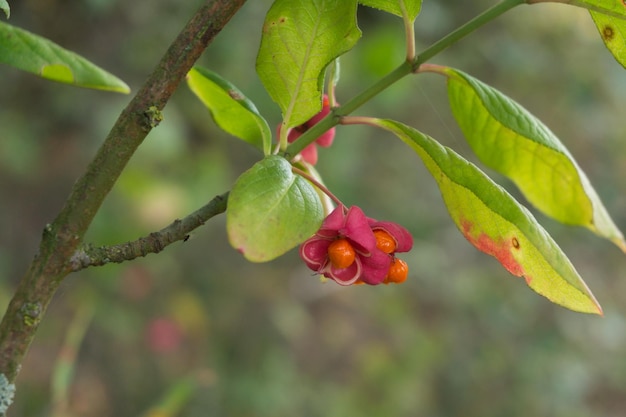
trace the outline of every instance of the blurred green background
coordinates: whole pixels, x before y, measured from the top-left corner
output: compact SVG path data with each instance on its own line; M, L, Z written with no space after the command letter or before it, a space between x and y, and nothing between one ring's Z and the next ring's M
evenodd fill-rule
M195 231L187 242L174 244L161 253L125 264L89 269L68 277L56 295L19 376L17 398L8 416L421 416L622 416L626 407L626 258L616 247L581 229L562 226L537 213L537 217L569 256L604 308L605 318L573 313L550 303L465 241L449 218L434 182L418 159L396 139L373 129L339 126L334 147L321 150L318 167L332 191L349 204L359 204L370 216L404 224L416 238L413 251L403 256L411 270L407 283L398 286L342 288L332 283L323 284L303 266L295 250L268 264L250 264L228 245L222 215ZM465 70L513 97L545 122L560 137L590 177L619 227L626 230L626 122L626 73L606 51L586 11L559 5L522 6L469 36L433 61ZM81 173L130 97L53 84L5 66L0 68L0 308L3 312L16 284L36 251L42 228L55 217L77 176ZM206 111L183 84L164 111L165 120L141 146L95 220L86 240L98 245L126 242L159 229L229 189L238 175L260 158L259 152L217 130ZM168 0L125 2L118 0L85 0L81 2L13 0L10 23L50 38L120 76L136 91L199 2ZM403 80L360 110L358 114L394 118L415 126L471 159L475 160L449 113L442 77L426 74ZM199 63L226 76L255 102L272 126L279 122L280 114L263 89L253 67L268 0L250 0L205 53ZM343 60L338 99L344 102L399 64L405 54L401 19L360 8L361 42ZM425 1L416 25L418 51L494 3L486 0L469 1ZM493 176L518 197L510 182Z

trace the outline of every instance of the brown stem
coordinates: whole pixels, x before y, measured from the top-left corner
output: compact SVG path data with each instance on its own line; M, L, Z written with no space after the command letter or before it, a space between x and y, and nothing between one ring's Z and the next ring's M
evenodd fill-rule
M19 284L0 325L0 375L4 375L12 383L18 374L20 365L33 339L39 324L51 299L63 278L72 271L71 259L102 202L111 189L132 155L151 129L159 122L161 111L181 81L207 46L245 2L245 0L206 0L176 38L145 83L119 117L108 136L84 174L75 184L63 208L55 220L44 228L39 251Z
M210 218L225 211L226 209L228 193L217 196L204 206L182 219L178 219L163 229L131 242L109 246L94 247L88 244L84 245L75 252L71 259L72 271L78 271L93 266L100 266L110 263L120 263L162 251L165 247L177 241L186 240L190 232L204 224Z

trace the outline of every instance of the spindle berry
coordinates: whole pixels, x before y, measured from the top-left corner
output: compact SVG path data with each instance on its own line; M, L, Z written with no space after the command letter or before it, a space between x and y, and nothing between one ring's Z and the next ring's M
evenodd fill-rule
M361 283L376 285L384 283L405 281L409 269L405 263L395 257L395 252L406 252L412 248L413 240L408 231L400 225L390 222L380 222L367 217L359 207L353 206L348 209L341 205L329 214L316 234L301 245L300 255L310 269L342 285ZM405 272L401 271L403 265Z

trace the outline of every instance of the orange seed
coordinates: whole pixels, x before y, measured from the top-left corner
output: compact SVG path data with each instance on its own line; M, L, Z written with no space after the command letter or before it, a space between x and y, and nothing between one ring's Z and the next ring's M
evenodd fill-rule
M378 229L373 232L375 236L376 240L377 248L384 252L388 254L395 252L396 248L396 242L394 238L387 232L380 229Z
M347 268L353 264L356 256L355 250L348 241L348 240L344 238L340 238L332 242L328 248L328 255L331 262L334 267L340 269Z
M407 278L408 274L408 265L402 259L394 258L391 264L386 277L384 283L400 283L404 282Z

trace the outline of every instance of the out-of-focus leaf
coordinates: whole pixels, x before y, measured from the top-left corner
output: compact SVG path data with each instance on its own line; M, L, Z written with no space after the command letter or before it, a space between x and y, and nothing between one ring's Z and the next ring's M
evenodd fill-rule
M270 156L257 163L239 177L228 198L227 220L227 231L231 245L242 253L246 259L255 262L263 262L271 260L283 254L308 238L318 230L323 220L323 211L321 203L312 185L301 177L293 174L290 163L280 156Z
M196 66L187 74L187 81L190 88L209 110L217 125L225 131L261 149L266 155L270 153L271 141L271 131L265 119L261 116L253 103L238 89L232 84L217 74L205 68Z
M494 257L514 276L523 276L530 287L553 302L575 311L598 314L603 314L600 306L569 260L554 241L529 212L501 187L496 184L480 170L450 149L442 146L433 139L401 123L388 120L375 120L373 123L394 133L417 152L437 182L451 217L466 239L480 250Z
M520 105L493 88L466 74L450 68L441 70L448 76L448 94L453 113L471 147L483 163L512 179L529 201L543 212L561 222L586 227L603 237L608 238L626 252L626 243L622 234L613 222L587 177L558 138L541 122Z
M398 16L403 17L405 13L410 21L415 21L421 10L422 0L359 0L359 3L367 6L379 9Z
M208 382L210 382L210 372L206 371L204 377L201 372L196 372L196 375L191 375L180 378L173 382L168 390L159 401L142 415L142 417L173 417L181 415L181 411L190 401L195 393Z
M13 26L0 22L0 62L51 80L83 87L123 93L129 93L130 89L124 82L80 56L63 48L49 40Z
M590 11L590 13L604 43L607 48L618 62L624 67L626 68L626 20L621 19L598 12Z
M283 122L286 127L296 126L305 122L321 109L324 70L331 61L352 48L360 38L361 33L356 24L356 0L276 0L268 12L264 24L261 44L256 64L257 73L272 99L279 104L283 114Z
M5 14L7 18L7 20L10 16L10 8L8 2L5 0L0 0L0 10L2 10Z
M58 417L65 416L69 413L67 408L70 390L72 384L77 361L77 356L84 339L87 330L92 321L95 311L95 303L88 301L82 303L79 307L74 318L69 324L64 343L61 349L56 362L51 379L52 410L50 414L53 417Z

